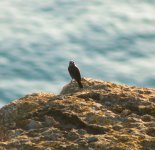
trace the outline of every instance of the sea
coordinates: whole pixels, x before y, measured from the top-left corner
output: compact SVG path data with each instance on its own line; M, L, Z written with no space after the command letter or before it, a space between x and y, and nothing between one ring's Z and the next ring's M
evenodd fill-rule
M133 86L155 88L155 0L107 0L109 1L101 0L24 0L0 0L0 107L27 94L38 92L49 92L59 94L63 86L69 83L71 80L67 70L69 61L72 60L76 63L81 72L82 77L88 77L101 80L108 81L120 84L127 84Z

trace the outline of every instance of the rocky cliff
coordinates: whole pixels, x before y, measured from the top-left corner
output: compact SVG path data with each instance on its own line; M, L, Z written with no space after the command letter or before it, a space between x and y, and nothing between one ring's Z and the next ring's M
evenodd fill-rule
M73 82L65 86L62 90L60 95L56 95L51 93L34 93L14 101L0 109L0 150L75 150L151 150L155 150L155 90L153 89L132 87L125 85L119 85L109 82L94 80L89 78L85 78L81 80L85 89L78 89L77 84Z

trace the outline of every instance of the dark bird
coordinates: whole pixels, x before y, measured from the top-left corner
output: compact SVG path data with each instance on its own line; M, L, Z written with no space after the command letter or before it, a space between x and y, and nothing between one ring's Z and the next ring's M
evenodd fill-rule
M79 88L83 88L83 86L81 82L81 76L80 72L78 68L74 63L75 62L71 61L70 60L68 70L71 77L71 78L76 80L79 86Z

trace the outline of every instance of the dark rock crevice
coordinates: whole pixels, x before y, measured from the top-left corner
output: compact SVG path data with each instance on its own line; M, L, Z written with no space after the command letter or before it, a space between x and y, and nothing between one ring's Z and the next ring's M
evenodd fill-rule
M59 121L59 127L63 130L71 130L73 128L79 129L83 129L87 131L87 133L96 135L99 134L104 134L109 131L109 130L101 126L97 125L88 124L81 119L75 114L68 113L64 112L61 112L64 110L60 110L52 108L49 108L45 110L40 110L32 115L34 116L32 117L37 116L38 118L42 118L43 121L43 116L48 115L48 116L52 116L58 123Z

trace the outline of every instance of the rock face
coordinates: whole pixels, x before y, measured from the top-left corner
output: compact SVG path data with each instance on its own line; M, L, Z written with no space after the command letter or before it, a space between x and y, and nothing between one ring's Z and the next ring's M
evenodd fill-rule
M85 89L79 89L76 82L73 82L65 86L62 90L60 95L57 95L49 93L37 93L31 94L12 102L0 109L0 150L75 150L151 150L155 150L155 90L153 89L132 87L125 85L119 85L109 82L94 80L89 78L85 78L81 80Z

